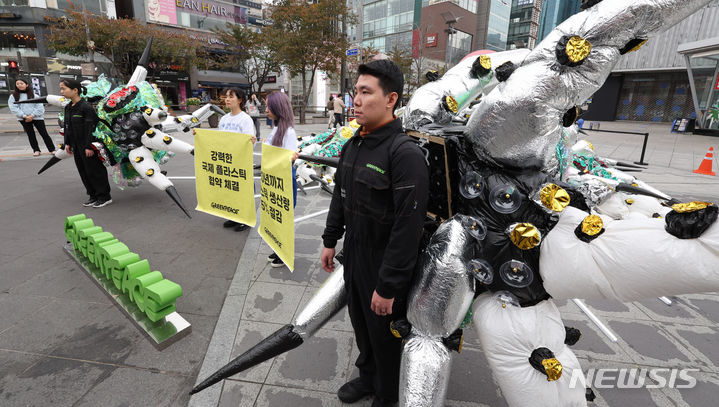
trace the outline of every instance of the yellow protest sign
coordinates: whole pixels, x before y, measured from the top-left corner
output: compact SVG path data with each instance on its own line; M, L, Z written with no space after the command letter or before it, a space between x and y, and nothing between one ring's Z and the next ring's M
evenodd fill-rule
M261 163L262 172L261 181L261 198L260 235L292 272L294 268L294 216L292 170L292 151L263 143Z
M195 161L196 187L198 204L196 210L252 226L256 224L253 171L253 157L251 135L238 133L204 129L195 129L195 149L194 153Z

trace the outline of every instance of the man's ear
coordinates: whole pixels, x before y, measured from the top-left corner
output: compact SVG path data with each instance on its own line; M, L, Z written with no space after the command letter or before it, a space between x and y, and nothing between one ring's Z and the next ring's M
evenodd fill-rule
M392 110L394 110L394 107L398 99L398 93L396 92L392 92L387 96L389 97L388 102L388 107Z

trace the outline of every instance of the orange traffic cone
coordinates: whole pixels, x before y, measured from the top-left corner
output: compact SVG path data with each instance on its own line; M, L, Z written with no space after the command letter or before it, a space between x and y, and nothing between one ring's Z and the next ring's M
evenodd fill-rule
M704 159L701 163L698 169L697 169L692 172L700 174L715 176L715 172L712 171L712 167L714 159L713 156L713 147L710 147Z

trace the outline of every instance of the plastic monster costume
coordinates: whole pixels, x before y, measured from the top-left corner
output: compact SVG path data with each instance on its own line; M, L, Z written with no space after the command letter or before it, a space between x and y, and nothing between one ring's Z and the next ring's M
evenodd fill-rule
M649 297L719 290L719 230L716 205L702 202L680 204L658 191L630 184L624 173L587 173L566 162L574 157L565 132L577 118L580 105L602 85L621 55L639 47L651 36L675 24L707 4L710 0L604 0L565 21L533 50L502 52L464 60L440 79L419 88L402 113L406 129L441 137L452 167L440 166L429 142L430 184L439 186L430 190L440 222L424 229L428 238L408 301L407 320L393 322L393 333L404 338L400 386L400 406L443 406L449 382L451 351L461 349L462 327L473 321L490 367L510 406L584 406L592 397L591 390L569 383L580 364L568 346L578 341L578 330L564 326L552 299L597 298L631 301ZM346 303L340 269L334 272L295 320L196 386L192 393L301 344ZM635 217L623 213L604 215L625 195L653 199ZM655 203L664 208L657 216L647 214Z
M99 122L93 135L98 140L92 144L103 164L114 168L113 178L120 187L139 185L144 179L157 188L166 192L188 217L190 216L173 184L161 171L159 165L165 163L173 153L194 153L193 146L172 136L173 133L188 132L215 113L224 115L224 111L213 105L207 104L190 115L172 117L164 110L164 99L156 87L145 80L152 41L151 37L128 83L110 91L111 84L103 77L87 85L88 93L82 97L91 102L98 102L97 111ZM25 102L43 102L63 107L70 101L55 94ZM62 149L58 149L55 155L42 167L39 174L69 155Z

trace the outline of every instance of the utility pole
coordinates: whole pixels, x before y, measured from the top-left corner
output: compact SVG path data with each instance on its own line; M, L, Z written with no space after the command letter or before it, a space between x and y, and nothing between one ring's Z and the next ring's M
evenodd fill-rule
M340 77L340 93L343 99L345 94L346 86L345 86L347 71L347 54L346 49L342 56L341 68ZM346 15L343 13L341 22L342 26L342 38L347 39L347 24Z
M86 19L86 15L85 0L82 0L82 4L83 20L85 27L86 41L88 49L89 57L89 62L92 68L91 79L95 80L95 72L94 49L94 44L91 40L90 35L90 30Z

